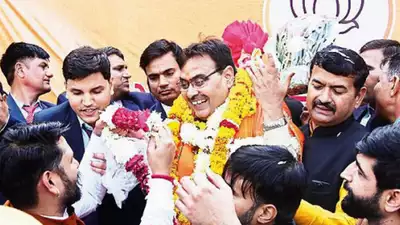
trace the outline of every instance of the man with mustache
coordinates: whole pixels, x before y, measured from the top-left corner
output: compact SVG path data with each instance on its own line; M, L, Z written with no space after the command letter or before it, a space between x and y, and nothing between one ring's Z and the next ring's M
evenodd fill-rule
M382 118L394 124L400 117L400 87L399 83L400 59L400 52L388 58L384 59L380 67L381 72L378 76L378 82L374 88L374 94L376 97L376 104L377 102L376 112L384 117ZM340 200L337 204L335 213L323 209L317 206L310 205L308 202L302 201L301 205L295 217L297 225L352 225L356 224L356 220L344 213L341 207L341 201L347 195L346 191L342 188L339 193L340 197Z
M51 91L50 81L53 75L49 68L49 54L42 48L36 45L23 42L14 42L8 46L0 61L0 67L10 86L11 90L7 98L7 102L10 114L13 118L22 123L32 123L34 115L40 111L54 106L54 104L45 101L39 100L40 96Z
M302 127L305 138L303 158L303 162L309 173L309 185L303 199L312 204L318 205L327 210L334 212L336 203L339 198L339 191L342 181L340 174L348 164L355 160L355 153L350 149L354 149L355 144L366 134L365 128L358 123L354 118L352 112L361 104L366 91L364 83L368 75L368 69L366 64L362 58L354 51L336 46L329 46L316 54L311 63L310 70L311 74L308 87L307 102L307 108L309 109L310 117L309 123Z
M145 49L140 58L140 65L147 77L147 81L150 91L157 100L154 106L151 107L151 111L156 111L160 113L163 119L165 119L174 101L180 94L179 79L184 60L184 56L182 48L174 42L163 39L152 42L146 49Z
M365 61L367 65L369 70L369 74L366 80L365 85L367 89L366 95L363 101L365 104L356 109L354 112L355 119L358 121L370 131L379 126L385 125L391 123L379 115L376 115L375 108L376 101L376 97L373 90L376 84L378 83L380 74L384 73L382 70L382 64L384 60L399 52L400 52L400 44L397 40L383 39L376 39L368 42L360 48L360 55Z

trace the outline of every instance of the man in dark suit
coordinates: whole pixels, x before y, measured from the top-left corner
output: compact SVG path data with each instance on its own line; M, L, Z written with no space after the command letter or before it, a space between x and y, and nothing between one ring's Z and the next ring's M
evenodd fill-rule
M42 48L36 45L22 42L12 43L6 50L1 59L0 63L1 69L6 78L11 90L7 98L7 102L9 109L10 115L14 118L19 121L30 123L32 122L34 114L42 110L54 106L53 104L48 102L39 100L40 95L51 92L50 81L53 76L49 69L49 54Z
M120 50L114 47L110 46L100 49L105 52L110 62L111 82L113 89L112 100L112 104L118 104L126 108L133 110L138 110L147 109L154 105L156 101L152 95L147 93L135 92L130 92L130 87L129 80L131 76L128 70L128 67L124 59L124 56ZM58 96L57 100L57 104L60 104L68 100L65 91Z
M110 62L111 82L113 87L112 104L116 104L132 110L138 110L149 109L156 101L152 95L148 93L134 92L129 92L129 80L131 76L128 71L126 63L124 60L124 56L118 48L110 47L106 47L101 50L107 55ZM141 219L144 209L146 203L144 194L139 186L130 191L128 197L120 209L115 203L115 201L112 195L106 195L102 203L98 208L99 220L99 224L104 225L133 225L140 224Z
M181 47L173 42L163 39L152 42L143 52L140 59L140 65L147 77L147 81L150 91L157 100L151 109L152 111L156 111L161 113L163 120L167 117L168 112L174 101L180 94L180 90L179 81L181 72L180 68L183 66L184 60L184 55Z
M49 109L41 111L35 115L34 122L57 121L70 124L70 129L64 135L67 142L71 147L74 152L74 156L79 162L82 158L86 147L89 141L96 122L99 118L101 112L110 104L112 87L110 80L110 66L108 58L102 51L89 47L81 47L70 52L63 61L63 74L65 79L68 101ZM98 216L96 212L82 219L88 225L98 225Z

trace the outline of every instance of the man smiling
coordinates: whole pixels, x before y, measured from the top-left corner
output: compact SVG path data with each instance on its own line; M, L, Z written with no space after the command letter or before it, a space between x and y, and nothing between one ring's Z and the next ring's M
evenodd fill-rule
M68 101L50 109L42 111L35 116L35 122L58 121L71 124L71 129L63 135L74 152L74 156L79 162L82 159L85 147L89 141L91 133L96 122L99 118L100 112L106 108L110 104L111 98L110 69L110 63L105 53L99 50L94 49L90 47L81 47L70 52L66 57L63 63L63 74L65 79Z

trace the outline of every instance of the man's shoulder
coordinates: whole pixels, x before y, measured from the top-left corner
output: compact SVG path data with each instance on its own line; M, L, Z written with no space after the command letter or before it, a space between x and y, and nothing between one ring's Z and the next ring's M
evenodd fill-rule
M129 94L129 98L134 99L139 99L151 101L154 103L156 102L156 101L152 94L148 93L138 92L130 92Z
M50 102L41 100L40 103L41 101L41 105L42 103L45 107L50 108L56 106L56 105Z
M69 102L62 103L62 104L45 109L35 114L34 119L35 122L53 121L57 121L62 120L64 119L66 115L71 109L69 105Z
M153 96L153 95L149 93L135 92L130 92L128 96L121 100L123 101L127 101L131 102L128 104L133 104L137 105L140 109L148 109L152 107L156 102L156 100ZM125 104L124 105L126 108Z

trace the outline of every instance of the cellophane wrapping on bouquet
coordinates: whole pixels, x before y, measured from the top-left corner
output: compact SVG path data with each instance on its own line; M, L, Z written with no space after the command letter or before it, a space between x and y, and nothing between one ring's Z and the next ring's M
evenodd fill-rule
M290 73L294 72L295 74L292 80L288 93L290 95L296 95L306 93L310 69L309 66L316 52L332 44L335 40L339 33L338 21L334 18L330 18L316 15L307 15L305 16L296 18L288 22L278 31L276 35L272 36L270 40L264 48L264 51L271 53L275 58L275 62L281 74L281 80L284 80Z

